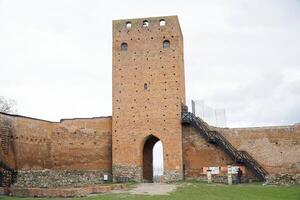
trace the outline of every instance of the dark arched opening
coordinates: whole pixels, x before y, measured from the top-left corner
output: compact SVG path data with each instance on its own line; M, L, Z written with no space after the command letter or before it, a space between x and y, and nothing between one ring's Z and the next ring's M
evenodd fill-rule
M153 156L153 149L155 145L158 141L161 141L156 136L150 135L146 140L143 147L143 180L146 182L153 182L153 161L154 157ZM162 155L162 152L161 153Z
M169 48L170 46L170 41L168 40L164 40L163 43L163 48Z
M123 51L127 51L128 49L128 44L126 43L122 43L121 46L121 50Z

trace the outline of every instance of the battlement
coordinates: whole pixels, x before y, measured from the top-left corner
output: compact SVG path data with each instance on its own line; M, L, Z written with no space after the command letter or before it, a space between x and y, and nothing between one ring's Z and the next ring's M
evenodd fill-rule
M129 19L113 20L113 33L119 33L120 36L126 34L135 35L136 32L144 34L148 32L151 33L155 33L159 32L163 33L168 31L172 31L174 34L178 34L178 33L182 36L178 18L177 16L162 16L160 17L155 17L139 18Z

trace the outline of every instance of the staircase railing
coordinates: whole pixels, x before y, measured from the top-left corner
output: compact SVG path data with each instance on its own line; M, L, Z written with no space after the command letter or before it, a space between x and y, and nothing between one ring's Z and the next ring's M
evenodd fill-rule
M238 163L242 163L246 165L260 180L265 181L268 174L268 173L250 154L245 151L238 151L222 134L217 131L213 130L210 130L209 126L201 119L197 117L192 113L188 112L188 110L187 106L183 106L182 109L182 123L185 124L189 124L193 126L200 134L201 136L205 138L205 140L209 142L217 145L231 157L234 161Z
M248 168L253 168L254 173L262 180L266 181L266 177L268 174L268 172L253 158L248 152L244 151L239 151L242 161Z

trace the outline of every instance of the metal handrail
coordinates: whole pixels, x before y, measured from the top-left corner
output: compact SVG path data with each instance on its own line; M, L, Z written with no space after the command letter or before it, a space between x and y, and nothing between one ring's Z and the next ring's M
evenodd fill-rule
M188 112L187 106L183 106L182 113L182 123L185 124L190 124L199 131L199 132L208 142L215 143L221 147L229 156L237 162L243 163L247 166L262 180L266 180L266 175L267 177L268 173L250 154L245 151L238 151L222 134L217 131L211 131L207 124L201 119L193 114L193 113Z

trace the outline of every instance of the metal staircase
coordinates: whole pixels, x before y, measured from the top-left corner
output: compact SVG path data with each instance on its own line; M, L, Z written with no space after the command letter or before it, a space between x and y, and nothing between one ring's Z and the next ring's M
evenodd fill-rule
M0 187L9 187L14 183L16 182L17 175L17 171L8 166L8 165L1 160L0 161Z
M204 139L210 143L216 144L236 162L238 163L242 163L256 175L258 179L262 181L266 181L266 177L268 173L252 156L245 151L238 151L222 134L217 131L213 130L210 130L209 126L203 120L198 117L197 117L192 113L188 112L188 107L186 106L182 106L182 124L188 124L193 126Z

